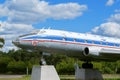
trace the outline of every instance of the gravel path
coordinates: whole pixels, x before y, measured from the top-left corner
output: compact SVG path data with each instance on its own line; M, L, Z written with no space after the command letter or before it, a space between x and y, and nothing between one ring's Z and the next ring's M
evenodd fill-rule
M26 75L0 75L0 78L21 78Z

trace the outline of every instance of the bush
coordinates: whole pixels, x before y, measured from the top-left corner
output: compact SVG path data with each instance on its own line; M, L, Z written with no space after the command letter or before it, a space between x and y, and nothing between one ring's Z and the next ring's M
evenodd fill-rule
M9 63L7 67L9 71L15 73L16 74L20 74L24 73L25 75L26 70L26 66L24 62L22 61L17 61L19 62L13 61Z
M0 58L0 73L6 73L7 71L7 66L10 61L11 61L13 60L9 57L5 56L1 57Z
M61 62L56 65L56 68L59 74L74 74L75 70L74 68L74 64L75 62L73 58L66 58L66 60L62 60Z

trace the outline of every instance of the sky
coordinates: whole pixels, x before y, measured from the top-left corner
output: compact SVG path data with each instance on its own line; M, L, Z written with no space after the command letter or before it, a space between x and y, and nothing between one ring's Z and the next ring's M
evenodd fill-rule
M3 37L5 40L5 44L3 48L0 50L4 51L8 51L12 49L17 49L11 42L18 36L22 34L28 33L34 30L44 28L49 28L63 30L77 32L84 33L88 33L101 35L105 36L116 37L120 38L120 0L0 0L0 37Z

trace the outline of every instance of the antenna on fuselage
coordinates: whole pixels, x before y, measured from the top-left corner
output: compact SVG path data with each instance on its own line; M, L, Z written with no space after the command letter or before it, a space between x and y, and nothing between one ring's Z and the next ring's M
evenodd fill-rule
M50 28L52 27L48 27L48 30L52 29Z
M40 30L44 30L46 28L44 27Z

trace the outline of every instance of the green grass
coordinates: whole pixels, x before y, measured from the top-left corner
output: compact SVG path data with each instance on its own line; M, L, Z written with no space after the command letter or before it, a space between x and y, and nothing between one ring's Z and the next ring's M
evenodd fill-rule
M120 74L105 74L103 75L104 79L105 80L120 80ZM60 75L61 80L75 80L75 76L73 75Z
M106 80L120 80L120 78L118 79L103 79Z
M0 78L0 80L30 80L30 76L25 76L21 78Z
M120 74L104 74L104 76L103 74L104 80L120 80Z
M120 80L120 75L112 75L108 74L110 75L104 75L102 76L106 79L103 80ZM21 78L0 78L0 80L30 80L30 76L25 76ZM75 80L75 76L73 75L60 75L60 79L63 80ZM118 79L118 77L119 77L119 78Z
M60 75L60 79L63 80L74 80L75 78L75 76L73 75Z

